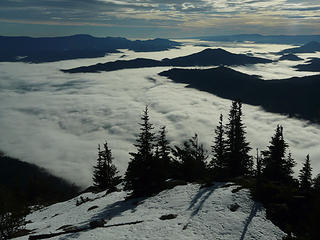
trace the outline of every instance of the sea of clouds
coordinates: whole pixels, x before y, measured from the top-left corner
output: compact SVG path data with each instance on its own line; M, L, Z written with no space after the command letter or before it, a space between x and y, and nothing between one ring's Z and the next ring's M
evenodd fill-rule
M206 47L196 47L189 43L181 48L161 52L137 53L127 50L101 58L64 61L38 64L14 63L0 63L0 149L9 155L45 168L57 175L84 187L91 184L92 167L95 163L97 152L97 145L107 140L112 150L115 163L123 175L130 157L128 153L135 150L133 145L138 133L140 117L145 105L149 106L151 119L156 131L163 125L167 125L168 137L172 144L179 144L197 132L201 141L209 150L214 136L214 129L217 124L220 113L227 117L231 101L217 97L208 93L188 88L183 84L176 84L165 78L158 76L159 72L170 69L163 67L123 70L111 72L71 74L62 73L58 70L120 59L132 59L138 57L158 59L187 55L204 49ZM247 137L255 155L255 149L265 150L277 124L283 124L285 138L290 146L290 150L298 163L296 167L297 172L306 155L310 154L315 174L320 172L320 126L296 119L291 119L284 116L265 112L259 107L243 105L244 122L247 127ZM265 79L282 78L306 75L291 68L296 62L285 61L271 64L239 67L233 68L252 74L261 75ZM289 47L284 45L228 44L222 48L237 53L250 53L275 59L279 57L271 53ZM304 58L316 55L308 54Z

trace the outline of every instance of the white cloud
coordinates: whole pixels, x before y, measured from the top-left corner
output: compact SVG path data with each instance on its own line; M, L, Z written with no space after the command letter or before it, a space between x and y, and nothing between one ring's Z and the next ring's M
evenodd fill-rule
M1 131L0 148L11 155L39 165L48 169L58 175L85 186L91 182L91 168L95 161L97 144L103 142L106 137L114 154L116 164L124 174L129 157L128 152L135 150L133 146L138 129L138 124L141 112L146 104L150 105L151 120L157 128L163 125L167 126L169 138L175 145L192 136L195 132L199 133L200 139L209 148L213 138L213 131L220 113L227 115L230 104L229 100L222 99L205 92L201 92L193 89L185 88L183 84L176 84L156 74L168 68L154 68L136 69L90 74L64 74L58 69L73 67L118 59L124 53L120 53L97 59L84 59L42 64L0 63L0 127ZM320 152L319 148L320 136L320 127L316 125L308 125L306 122L288 118L277 114L265 113L261 108L244 105L244 121L247 126L248 138L253 148L265 149L272 135L277 124L283 124L286 138L297 161L301 162L306 154L310 153L315 172L320 172ZM199 51L201 47L186 46L181 50L175 49L158 53L134 53L126 50L124 60L139 57L153 57L158 59L191 53ZM242 46L239 51L248 51ZM251 50L262 52L260 48ZM267 69L260 67L259 71Z

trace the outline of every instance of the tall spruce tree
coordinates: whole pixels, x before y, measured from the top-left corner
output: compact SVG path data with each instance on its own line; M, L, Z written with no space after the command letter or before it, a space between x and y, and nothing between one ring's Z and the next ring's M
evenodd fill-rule
M226 139L227 149L226 153L227 159L227 173L230 177L234 177L252 174L253 161L251 156L248 154L251 148L246 140L246 133L244 124L242 122L242 103L239 101L233 101L231 107L229 114L228 123L226 126L226 131L227 141Z
M288 145L285 141L283 135L283 127L278 124L274 135L271 139L269 147L268 145L268 150L262 151L263 159L263 176L270 180L286 182L291 181L292 179L293 168L295 164L295 162L289 153L288 157L285 156Z
M300 169L299 179L300 187L302 191L308 191L311 189L312 185L312 169L311 167L309 154L308 154L301 170Z
M166 127L162 126L157 137L156 150L154 167L157 172L159 184L172 175L171 170L171 159L170 155L171 147L169 146L169 142L166 136Z
M104 184L104 177L103 166L102 153L100 144L98 144L98 156L96 164L93 168L93 183L95 187L101 188Z
M223 124L223 116L224 115L220 114L219 123L215 130L215 136L213 145L211 147L212 156L213 156L211 161L210 163L210 167L217 171L214 171L220 173L227 167L226 158L226 141L224 137L225 132Z
M314 190L318 193L320 193L320 174L318 174L313 180L313 184Z
M198 136L196 133L194 136L187 141L184 142L182 147L176 146L173 150L173 154L175 158L176 163L178 163L178 169L181 179L192 182L198 180L205 180L207 177L207 171L206 160L208 157L207 151L205 150L203 145L199 143Z
M106 141L103 145L103 149L102 151L100 145L98 145L98 155L97 162L96 166L94 166L93 176L94 186L95 186L102 190L106 190L109 192L115 191L116 190L116 186L120 183L121 179L118 175L118 171L116 167L113 163L113 159L111 151Z
M147 195L153 192L157 184L154 180L153 171L154 149L154 143L155 137L153 131L152 133L153 127L151 123L148 111L148 106L146 106L141 119L140 128L140 132L136 141L134 145L138 151L130 153L131 157L125 176L125 189L132 190L133 195Z

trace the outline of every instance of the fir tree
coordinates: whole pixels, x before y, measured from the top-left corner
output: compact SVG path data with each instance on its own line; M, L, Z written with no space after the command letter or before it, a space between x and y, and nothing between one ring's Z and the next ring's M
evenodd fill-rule
M292 156L291 152L289 152L287 158L285 158L284 167L284 171L289 177L289 179L292 179L292 176L294 172L293 168L296 164L296 163Z
M256 176L257 180L260 180L262 172L262 163L261 159L259 155L259 150L257 147L256 152L257 150L256 159Z
M100 144L98 144L98 156L96 165L93 168L93 183L95 187L101 188L104 184L104 179L103 166L102 153Z
M314 187L314 190L318 193L320 193L320 174L319 174L314 178L313 182L314 186L313 184Z
M303 165L303 167L300 171L299 178L300 187L302 191L308 191L311 189L312 183L312 170L310 162L309 153L306 157L306 159Z
M248 142L246 140L246 133L244 124L242 122L242 106L241 102L237 101L233 101L229 114L229 121L226 127L226 134L227 138L226 142L227 146L227 151L226 155L227 159L227 171L229 176L234 177L252 174L253 161L251 156L249 156L249 152L251 149Z
M184 180L192 182L193 181L206 179L207 175L206 160L208 157L207 152L204 148L202 144L199 144L198 137L196 133L192 138L187 141L183 142L183 147L175 146L175 149L173 150L173 154L179 167L178 171L180 172L180 177Z
M153 127L151 123L148 111L148 107L146 106L141 118L140 129L140 133L137 138L135 146L138 151L134 153L130 153L131 157L126 173L125 178L126 182L125 189L133 191L133 195L146 195L154 191L156 184L152 175L153 168L154 148L154 141L155 137L153 131L152 133Z
M259 150L257 147L256 152L257 152L256 155L256 169L255 173L256 181L256 196L260 196L262 188L262 183L261 179L262 171L262 161L260 156L259 155Z
M155 166L158 176L160 182L161 182L168 178L172 175L171 170L170 164L171 162L170 151L171 149L169 145L169 142L166 136L166 128L164 125L160 130L157 139L156 149L155 160Z
M116 186L120 183L121 179L115 166L113 163L113 159L111 151L108 146L107 142L105 142L103 146L104 149L102 151L100 145L98 145L98 153L97 164L94 168L93 176L94 186L95 186L102 190L107 190L107 192L111 192L116 190Z
M214 169L217 175L222 174L222 171L227 168L226 157L226 142L224 138L225 130L224 132L223 120L223 116L224 115L220 114L219 125L216 127L215 132L215 137L213 146L211 146L212 158L211 162L210 163L210 167Z
M286 182L292 180L293 166L294 168L295 163L291 156L290 152L286 159L285 155L288 145L285 141L283 137L283 127L278 124L274 135L271 139L269 147L268 145L268 150L262 151L263 159L263 176L269 180L282 181Z

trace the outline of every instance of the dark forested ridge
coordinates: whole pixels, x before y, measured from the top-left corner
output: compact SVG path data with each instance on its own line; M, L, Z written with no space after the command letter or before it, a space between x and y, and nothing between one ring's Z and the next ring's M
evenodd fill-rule
M45 170L35 165L7 156L0 152L0 194L5 193L4 197L10 195L11 198L16 199L21 204L29 205L34 204L47 204L68 199L78 193L78 188L62 179L52 175Z
M271 80L265 81L256 76L246 74L224 67L219 67L204 70L198 69L173 69L160 73L161 76L165 76L171 79L175 82L182 83L186 83L190 87L209 92L221 97L234 100L240 100L245 103L249 104L262 106L267 111L285 114L291 116L305 119L316 122L320 122L320 101L318 94L320 87L320 75L301 77L295 77L287 79L277 80Z
M319 51L320 51L320 42L314 41L312 41L304 45L299 47L286 49L279 52L280 54L297 53L313 53Z
M269 63L273 61L267 59L255 57L248 56L244 54L237 54L231 53L220 48L216 49L212 49L208 48L200 52L185 56L170 59L166 58L159 61L158 60L146 59L140 58L132 60L120 60L113 62L109 62L102 64L101 63L89 66L80 67L66 70L62 70L62 71L70 73L88 72L111 71L123 69L151 67L170 66L186 67L189 66L203 66L226 65L241 65L261 63Z
M142 51L146 52L153 51L161 51L180 46L180 43L165 39L141 40L132 41L124 38L116 37L97 38L89 35L72 35L74 36L56 37L44 37L40 38L22 37L12 37L0 36L0 61L19 62L30 62L35 63L48 62L80 58L87 58L102 57L109 53L115 53L119 51L116 49L128 49L138 52Z
M280 57L279 59L280 61L285 60L294 61L298 61L303 60L303 59L291 53L290 54L286 54Z
M305 71L316 72L320 72L320 58L313 58L309 60L304 64L300 64L294 67L299 71Z
M258 43L282 44L303 44L307 42L314 41L320 41L320 35L271 35L249 34L237 34L239 35L235 35L213 36L207 36L199 37L195 38L198 39L206 41L210 41L231 42L244 42L248 41Z

